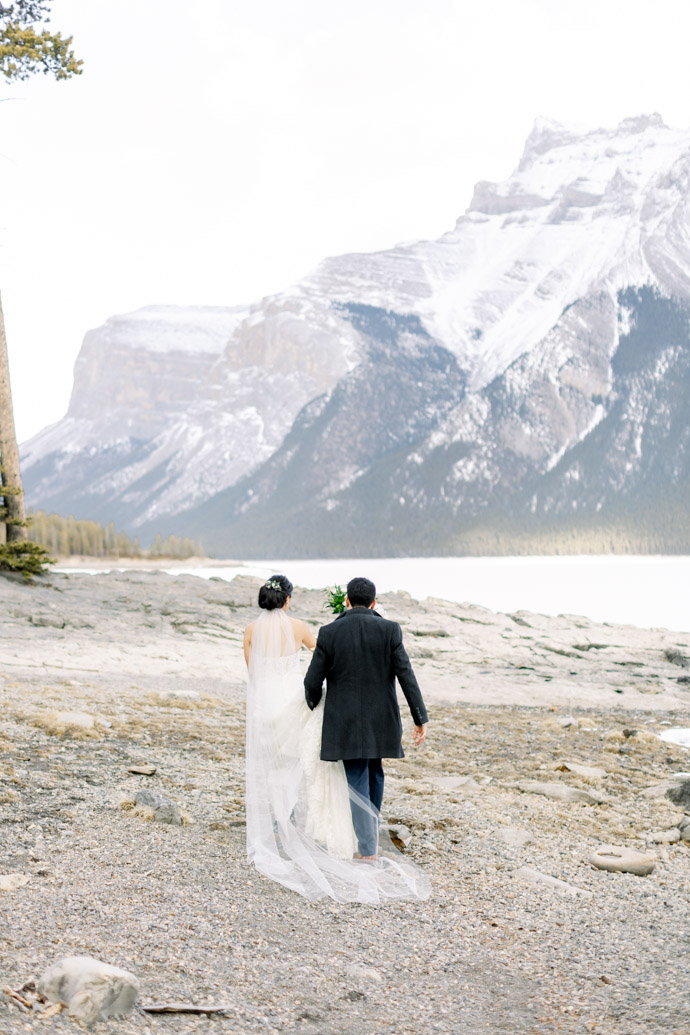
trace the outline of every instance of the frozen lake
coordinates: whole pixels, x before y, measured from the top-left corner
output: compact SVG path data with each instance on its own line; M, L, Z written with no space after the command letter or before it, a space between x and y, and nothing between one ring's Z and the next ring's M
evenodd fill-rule
M316 588L346 583L354 575L365 575L375 582L380 593L403 589L418 599L434 597L483 605L493 610L509 612L525 610L548 614L581 614L598 621L690 631L690 556L561 556L557 557L423 558L296 560L269 560L238 565L221 564L201 568L169 566L166 570L174 574L193 574L208 578L214 576L230 579L240 573L266 577L273 573L285 573L295 585Z

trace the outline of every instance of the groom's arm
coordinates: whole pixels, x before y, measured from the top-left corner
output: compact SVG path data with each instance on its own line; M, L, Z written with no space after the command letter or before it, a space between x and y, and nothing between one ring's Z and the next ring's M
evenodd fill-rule
M321 699L323 691L323 685L328 669L328 656L323 644L320 632L313 655L304 680L306 702L311 710L316 707Z
M428 715L425 707L420 689L409 658L403 644L401 627L396 623L393 631L391 644L393 668L408 704L413 721L416 727L420 727L428 723Z

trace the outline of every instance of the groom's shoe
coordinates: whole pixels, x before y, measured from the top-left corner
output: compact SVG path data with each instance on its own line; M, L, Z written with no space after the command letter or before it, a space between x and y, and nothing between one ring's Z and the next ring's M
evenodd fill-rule
M368 862L373 863L377 862L377 856L375 855L365 856L359 853L354 853L353 857L355 860Z

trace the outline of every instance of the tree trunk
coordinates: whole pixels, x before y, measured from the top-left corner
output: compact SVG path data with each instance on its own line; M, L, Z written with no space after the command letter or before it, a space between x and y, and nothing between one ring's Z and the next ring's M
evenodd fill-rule
M4 497L6 516L3 520L0 516L0 526L4 523L7 541L24 540L26 536L24 499L15 429L10 382L7 347L1 299L0 300L0 468L2 472L0 479L0 497Z

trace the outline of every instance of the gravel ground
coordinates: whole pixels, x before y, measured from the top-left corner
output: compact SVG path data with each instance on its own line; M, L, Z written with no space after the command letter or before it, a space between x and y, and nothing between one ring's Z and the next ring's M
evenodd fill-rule
M133 971L141 982L140 1004L169 1001L222 1005L226 1012L209 1016L132 1014L126 1021L98 1022L95 1033L296 1032L312 1035L459 1033L646 1035L690 1032L688 933L690 926L690 843L653 844L658 867L646 878L594 870L585 860L604 842L649 848L655 832L672 829L684 814L666 798L640 795L675 772L690 770L690 752L659 741L660 722L690 727L687 708L667 707L662 713L646 695L636 698L645 708L563 706L561 698L544 705L482 704L432 695L429 744L388 766L384 818L406 824L414 835L408 852L432 877L431 900L375 907L307 902L250 869L244 854L243 780L244 685L219 673L215 660L219 647L210 617L223 587L207 587L208 607L197 599L192 610L205 626L186 635L178 671L155 671L133 600L145 590L155 643L160 643L160 613L169 607L175 581L138 575L98 581L80 575L58 585L77 602L60 604L58 614L82 615L84 623L42 624L50 594L8 582L2 639L0 755L0 874L23 873L28 884L0 895L0 953L4 987L15 989L63 956L88 954ZM177 802L191 822L178 827L147 821L122 806L146 786ZM0 996L0 1034L74 1031L65 1014L41 1021ZM601 804L558 801L515 787L524 780L555 782L591 792ZM239 632L251 615L252 586L243 600L236 595L220 652L237 651ZM63 652L81 642L86 669L94 666L94 629L119 653L119 671L104 652L102 669L86 673ZM526 866L568 883L570 891L527 881L516 871ZM430 631L444 608L429 602L416 616ZM58 715L65 708L90 714L93 726L71 725ZM602 768L602 776L581 776L561 768L568 761ZM107 612L125 584L130 595L115 617ZM129 767L144 762L156 767L152 776L130 774ZM453 787L449 777L471 776L473 782ZM543 628L545 620L524 615L522 621ZM319 618L315 597L305 612Z

